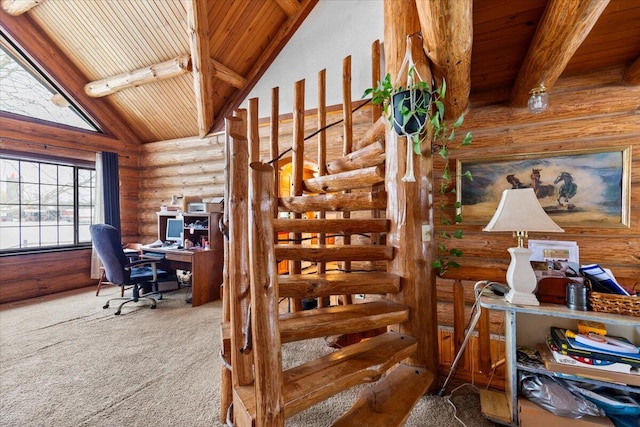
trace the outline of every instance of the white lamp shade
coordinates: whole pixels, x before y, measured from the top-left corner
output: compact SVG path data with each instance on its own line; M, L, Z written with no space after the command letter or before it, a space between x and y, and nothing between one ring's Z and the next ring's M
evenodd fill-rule
M532 188L527 188L523 189L510 189L504 190L499 204L494 215L483 231L494 232L512 232L517 231L550 232L561 232L565 231L561 228L549 217L540 204Z
M511 262L507 271L507 283L510 289L505 297L506 301L513 304L528 305L540 305L533 292L537 284L537 279L529 261L532 253L530 249L522 247L523 240L529 231L538 232L564 232L546 213L540 204L532 188L512 189L504 190L498 207L490 222L483 230L491 232L513 232L518 238L518 247L510 248Z

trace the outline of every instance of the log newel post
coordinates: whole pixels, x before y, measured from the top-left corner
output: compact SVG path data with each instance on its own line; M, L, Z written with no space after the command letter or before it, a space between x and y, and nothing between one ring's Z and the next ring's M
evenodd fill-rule
M244 333L247 329L247 314L250 297L249 284L248 209L248 142L246 134L246 111L242 111L235 117L227 119L227 130L229 134L229 155L231 159L229 170L229 246L229 285L230 315L232 328L231 333L231 348L232 380L234 388L238 386L251 384L253 380L251 361L250 355L240 353L244 343Z
M273 168L266 164L252 161L250 168L249 196L250 200L249 231L251 299L251 318L253 337L256 410L256 426L284 426L284 390L278 305L279 297L277 279L277 265L274 245L273 206L276 202L274 194Z

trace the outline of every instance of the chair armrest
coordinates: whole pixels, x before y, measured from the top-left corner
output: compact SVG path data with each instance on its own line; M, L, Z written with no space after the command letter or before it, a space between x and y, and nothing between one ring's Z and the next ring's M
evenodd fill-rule
M139 259L131 262L125 265L125 268L130 268L139 267L147 265L155 266L157 264L162 261L162 259L153 257L146 257L143 259Z
M162 256L156 256L144 254L143 254L139 256L140 261L141 260L148 260L151 262L160 262L164 260L164 257Z
M150 265L152 269L153 281L156 282L157 280L157 264L162 261L162 259L156 258L150 259L150 257L146 259L140 259L129 263L125 265L125 269L129 269L146 265Z

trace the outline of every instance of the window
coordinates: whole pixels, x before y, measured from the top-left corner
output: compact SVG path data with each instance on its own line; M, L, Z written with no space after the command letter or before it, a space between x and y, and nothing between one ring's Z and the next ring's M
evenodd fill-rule
M94 132L101 132L96 123L67 96L52 80L48 78L36 64L28 58L15 46L4 37L0 37L0 111L60 124Z
M94 210L96 174L94 166L78 164L36 160L0 155L0 253L15 252L26 250L48 249L90 244L89 227L92 223Z

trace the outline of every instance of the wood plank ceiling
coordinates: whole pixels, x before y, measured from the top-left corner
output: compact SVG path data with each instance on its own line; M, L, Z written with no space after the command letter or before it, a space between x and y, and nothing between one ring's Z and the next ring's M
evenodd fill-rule
M222 128L224 117L240 104L279 52L319 0L207 0L157 1L147 0L91 1L79 0L1 0L4 11L0 12L2 32L41 61L50 61L51 50L69 61L67 67L53 66L48 70L89 112L100 112L92 103L108 105L142 143L202 135ZM458 7L460 23L472 19L473 41L467 73L454 73L455 65L444 60L436 69L436 77L445 77L452 87L457 77L460 89L468 88L460 108L465 109L470 104L505 102L520 107L531 87L543 80L552 93L557 77L612 66L628 67L627 83L638 84L640 48L640 2L633 0L468 0L468 7ZM442 16L453 0L436 0L420 5L420 14ZM85 93L85 86L93 82L92 87L114 91L103 98L94 98ZM429 32L447 35L435 22ZM443 38L442 42L454 49L456 45ZM425 42L425 50L434 49Z

